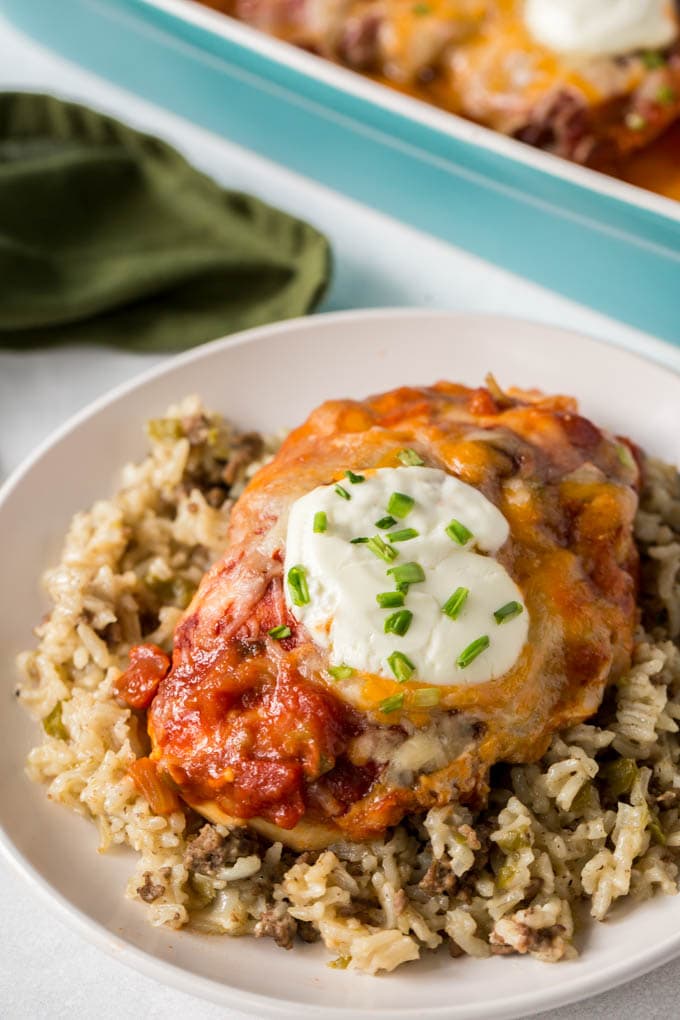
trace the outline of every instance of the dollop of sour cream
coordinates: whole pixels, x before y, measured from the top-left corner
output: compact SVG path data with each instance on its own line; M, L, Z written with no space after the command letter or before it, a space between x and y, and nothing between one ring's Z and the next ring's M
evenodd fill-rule
M678 35L678 20L671 0L525 0L525 21L531 33L540 43L557 52L567 55L592 57L622 55L640 50L654 50L670 46Z
M386 677L443 685L478 683L502 676L515 664L526 640L529 620L521 592L504 567L493 556L508 539L509 527L505 517L481 492L438 469L413 466L381 469L312 490L292 504L287 527L285 565L287 606L321 648L328 649L332 665ZM397 602L402 567L409 576L424 575L401 592L404 604L381 606L380 601ZM406 657L395 662L394 653Z

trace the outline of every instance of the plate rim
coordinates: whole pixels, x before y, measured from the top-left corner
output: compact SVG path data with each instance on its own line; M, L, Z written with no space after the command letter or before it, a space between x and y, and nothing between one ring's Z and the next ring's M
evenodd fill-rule
M176 371L183 364L200 361L234 347L257 343L262 337L313 329L328 324L383 320L450 320L452 327L463 322L485 323L491 330L509 323L515 328L523 326L538 335L543 330L552 336L582 340L610 349L616 356L680 379L680 351L672 345L652 337L642 337L636 349L547 322L505 316L408 307L396 307L330 312L256 327L197 346L143 370L87 404L41 441L0 486L0 508L32 469L59 443L90 419L131 392ZM15 845L5 827L0 822L0 854L59 919L112 958L161 983L168 983L183 992L223 1005L228 1004L247 1013L281 1017L319 1018L318 1006L243 990L192 972L127 941L74 905L43 876ZM680 955L680 926L676 934L639 954L632 966L625 957L585 977L569 978L565 972L557 990L533 992L529 990L479 1005L466 1002L464 1020L482 1020L487 1017L508 1020L587 999L633 980ZM439 1020L462 1015L453 1005L388 1010L390 1016L403 1020ZM325 1003L323 1015L336 1020L370 1020L387 1012L376 1008L337 1007Z
M614 351L618 354L673 375L680 375L680 345L634 329L627 342L616 341L540 319L525 318L521 316L408 306L385 306L314 313L253 327L210 340L173 355L159 363L149 366L96 397L70 416L36 445L10 473L0 487L0 507L11 491L45 453L88 418L132 391L175 370L180 365L209 356L215 351L257 342L262 333L275 335L288 329L313 328L318 323L382 319L450 319L452 324L463 321L485 321L493 327L509 323L514 327L521 326L533 331L547 330L566 339L585 340Z

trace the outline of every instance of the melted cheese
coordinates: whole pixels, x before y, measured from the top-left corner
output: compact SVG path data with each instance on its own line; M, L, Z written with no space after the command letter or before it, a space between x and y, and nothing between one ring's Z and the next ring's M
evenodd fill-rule
M454 112L478 120L506 133L511 133L526 120L527 110L556 88L567 88L580 93L590 103L598 103L606 90L582 63L567 59L551 47L541 44L532 33L525 17L523 0L497 0L465 4L442 0L425 5L429 13L419 15L420 6L392 0L387 6L387 36L389 44L382 76L391 84L403 85L415 82L422 67L422 38L435 36L437 25L442 39L444 25L448 26L449 43L444 63L447 72L436 77L429 90L418 86L415 91ZM625 89L632 83L622 80L619 85Z
M622 168L621 176L628 182L680 201L680 123L677 123L659 139L639 152L635 153L627 159Z
M295 566L304 568L310 601L297 606L289 584L286 593L289 610L307 629L317 645L328 650L331 663L395 681L395 672L389 658L395 652L405 655L414 668L410 679L432 684L461 685L484 682L502 676L515 665L526 640L529 623L526 608L505 623L497 623L493 613L509 603L523 603L523 596L502 564L493 557L509 537L509 526L503 515L481 492L440 470L422 467L378 468L357 485L343 479L341 487L350 498L343 498L334 485L319 486L296 501L291 508L286 536L286 577ZM408 587L402 607L380 608L377 594L395 590L395 577L389 570L410 563L417 563L424 572L424 579ZM390 513L390 496L397 492L413 499L412 509L390 527L379 531L374 523ZM458 588L470 592L455 620L443 611L444 604ZM479 638L488 639L488 646L466 665L457 663L464 651ZM459 545L446 530L453 518L465 527L471 535ZM392 632L386 622L403 611L409 620L405 633ZM378 549L395 558L387 562L366 542L352 544L352 539L379 536ZM319 511L326 515L326 531L314 532L314 520ZM405 528L410 538L392 542Z

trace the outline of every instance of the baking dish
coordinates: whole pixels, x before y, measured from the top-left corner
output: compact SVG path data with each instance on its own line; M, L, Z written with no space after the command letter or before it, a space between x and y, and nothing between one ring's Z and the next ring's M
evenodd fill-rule
M39 0L0 0L0 7L19 28L74 61L206 127L359 200L603 312L680 344L680 203L582 168L429 106L264 35L188 0L62 0L56 5Z

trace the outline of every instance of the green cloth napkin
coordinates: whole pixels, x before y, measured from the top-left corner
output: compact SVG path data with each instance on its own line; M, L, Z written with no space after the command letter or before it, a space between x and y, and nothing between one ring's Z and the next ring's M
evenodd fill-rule
M19 348L58 342L108 343L139 350L172 350L188 347L233 331L305 313L318 302L327 287L331 263L328 242L314 228L243 193L227 191L189 165L179 153L165 143L85 107L40 94L0 93L0 346Z

